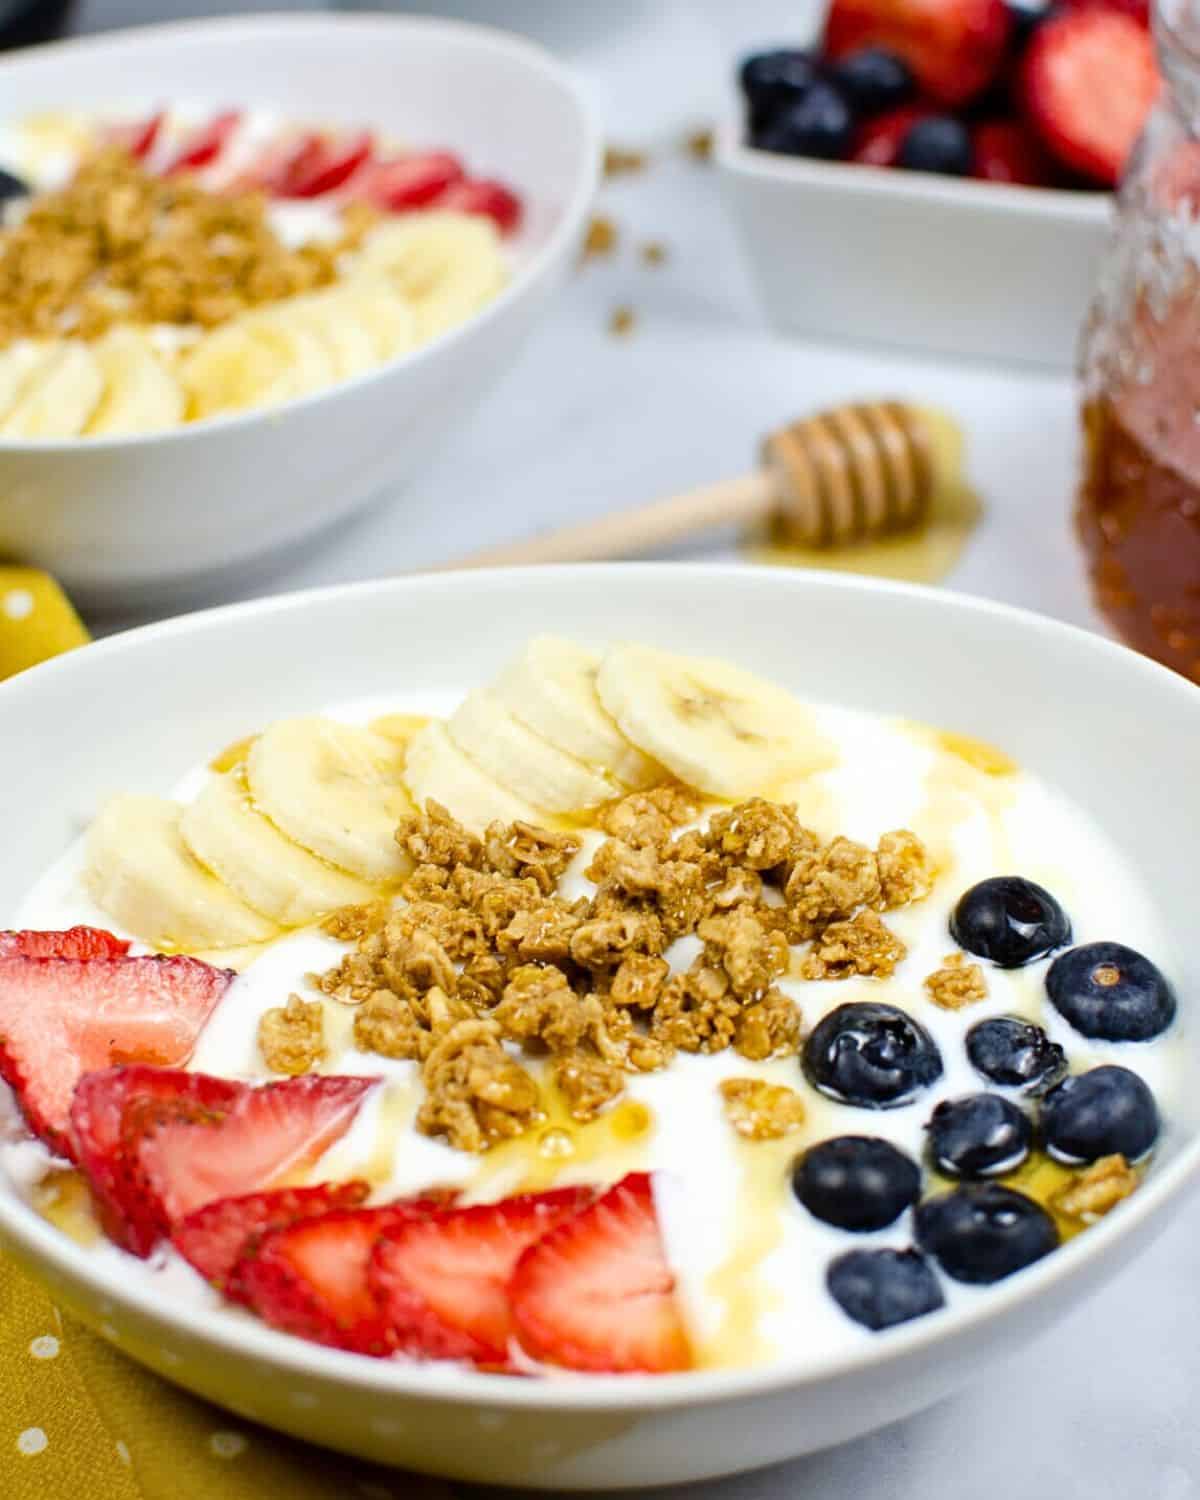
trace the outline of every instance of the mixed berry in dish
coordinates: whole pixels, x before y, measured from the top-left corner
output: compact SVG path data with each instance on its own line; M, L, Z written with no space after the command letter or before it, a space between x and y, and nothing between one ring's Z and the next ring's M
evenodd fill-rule
M801 700L744 668L628 643L597 651L542 635L442 719L393 694L254 727L184 779L178 797L118 794L31 895L18 926L0 935L0 1069L19 1114L0 1146L0 1170L37 1210L131 1276L222 1316L249 1314L286 1334L376 1359L451 1362L500 1376L660 1373L843 1353L916 1318L947 1315L1039 1261L1136 1192L1172 1122L1177 1004L1148 897L1097 829L1059 793L964 737Z
M1038 187L1102 189L1114 187L1158 91L1160 82L1149 27L1149 6L1137 0L1069 0L1030 8L1014 0L833 0L818 45L761 52L745 58L739 72L749 145L772 152Z

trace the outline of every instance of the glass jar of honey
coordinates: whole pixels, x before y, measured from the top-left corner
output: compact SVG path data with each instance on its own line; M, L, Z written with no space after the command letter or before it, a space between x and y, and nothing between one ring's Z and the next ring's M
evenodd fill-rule
M1084 458L1077 510L1078 531L1088 559L1095 599L1107 619L1128 643L1200 683L1200 0L1163 0L1154 21L1164 88L1131 160L1117 202L1115 225L1080 348Z

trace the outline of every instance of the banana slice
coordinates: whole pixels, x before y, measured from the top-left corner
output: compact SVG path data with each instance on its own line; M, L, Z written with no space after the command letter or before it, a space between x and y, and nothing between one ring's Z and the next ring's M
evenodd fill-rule
M183 390L146 337L133 327L113 328L91 347L104 381L104 393L85 430L92 435L150 432L177 426L184 420L185 402Z
M374 339L335 288L294 297L279 304L261 315L264 322L293 326L314 336L325 350L337 379L351 378L375 367L379 362Z
M189 400L189 415L196 420L219 413L278 404L331 384L337 379L333 361L319 337L300 322L290 322L270 313L253 313L229 322L203 337L184 355L179 368L179 379Z
M337 294L348 318L363 328L372 341L378 362L385 362L412 348L417 343L417 323L412 307L383 272L376 270L357 270L338 286Z
M407 785L413 801L421 808L430 797L444 806L469 829L481 834L493 821L509 822L522 821L543 825L548 821L546 813L527 803L495 782L469 757L456 746L442 721L431 721L413 738L408 747L406 771Z
M236 897L224 884L194 859L179 833L181 806L172 800L149 796L120 795L107 802L87 833L84 878L89 895L125 930L151 945L190 949L230 948L266 942L279 934L276 926Z
M411 871L412 863L393 837L399 820L413 810L403 786L404 752L394 743L365 729L316 716L283 720L269 727L252 745L245 765L249 789L257 808L284 834L310 852L364 880L377 883L395 881Z
M20 340L10 345L0 353L0 422L7 418L39 370L47 364L52 354L53 345L26 340Z
M721 660L676 655L639 644L616 646L605 655L596 680L600 699L629 738L690 786L729 800L760 793L784 778L804 776L835 763L834 749L817 731L810 711L785 690Z
M667 772L626 739L599 699L595 685L601 657L566 638L546 635L532 638L520 656L502 672L492 691L511 715L554 746L590 766L604 770L626 789L641 790L665 780Z
M397 219L374 231L366 240L358 263L366 269L384 270L414 306L419 340L428 340L467 319L502 290L507 274L499 233L492 221L484 216L432 211Z
M99 364L87 345L75 340L64 340L51 348L45 361L36 367L25 382L15 403L0 425L0 433L8 437L28 439L52 439L74 437L82 433L103 395L104 381Z
M471 692L447 722L449 737L481 769L503 787L525 801L557 814L591 809L620 796L623 790L616 782L560 750L517 720L492 693L483 688Z
M283 927L301 926L341 906L368 902L375 894L374 888L331 866L288 839L252 805L239 776L221 775L212 777L194 801L184 808L179 829L191 853L230 887L245 902Z

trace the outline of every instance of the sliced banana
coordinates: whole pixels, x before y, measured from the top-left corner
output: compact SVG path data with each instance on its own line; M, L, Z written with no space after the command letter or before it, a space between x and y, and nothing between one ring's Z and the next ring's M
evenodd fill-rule
M416 317L410 304L384 273L378 270L356 270L338 285L337 294L348 318L356 322L371 338L378 362L388 361L412 348L418 342Z
M429 798L437 801L470 830L480 833L491 823L521 821L544 824L548 821L546 812L524 801L498 784L455 745L442 721L432 721L416 734L408 746L406 772L409 793L417 806L422 807Z
M179 425L184 420L185 400L182 387L148 339L134 327L113 327L91 347L104 381L104 392L85 430L91 435L139 433L161 430Z
M639 750L625 737L601 702L595 686L601 657L568 639L544 634L531 640L520 655L501 674L492 690L509 713L552 745L589 765L603 770L628 789L641 790L667 779L665 769Z
M252 805L240 776L213 775L193 802L184 808L179 831L192 854L231 888L245 902L284 928L303 925L339 907L366 902L374 896L374 888L321 860L286 837Z
M32 381L35 375L49 360L53 351L53 345L26 340L18 340L0 352L0 422L6 419Z
M105 804L86 836L84 883L91 897L120 927L149 944L191 950L238 947L266 942L278 935L278 927L236 897L224 884L194 859L180 835L180 804L155 796L119 795Z
M181 359L178 376L189 400L189 414L194 420L220 413L278 404L334 383L336 376L333 359L318 336L301 322L280 319L276 310L245 315L205 335Z
M77 340L63 340L51 347L48 357L33 370L25 381L15 402L0 425L0 433L7 437L27 439L53 439L75 437L82 433L103 395L104 381L99 364L87 345Z
M358 263L366 269L384 270L414 306L418 337L424 341L466 320L501 291L507 274L497 226L485 216L433 211L391 220L367 237Z
M604 656L597 678L598 696L626 735L688 785L718 797L732 799L759 793L772 784L828 767L837 759L831 745L817 732L811 711L785 690L721 660L684 656L630 643L613 648Z
M518 721L491 692L479 688L468 695L446 724L449 735L456 745L488 775L514 795L556 814L593 808L620 796L623 789L614 781L562 751Z
M281 720L270 727L252 744L245 764L249 790L256 807L286 836L311 852L368 882L397 881L413 867L393 837L399 820L413 810L404 788L404 753L400 746L368 730L317 716Z
M284 300L261 315L263 320L298 328L314 336L322 345L330 359L336 379L351 378L375 367L379 362L374 339L363 322L353 315L350 306L334 287Z

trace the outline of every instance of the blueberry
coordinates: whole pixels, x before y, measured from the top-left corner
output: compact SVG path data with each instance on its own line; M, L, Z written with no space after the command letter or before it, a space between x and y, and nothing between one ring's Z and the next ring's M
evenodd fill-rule
M1159 1113L1152 1093L1141 1077L1121 1066L1104 1065L1064 1079L1047 1094L1041 1106L1041 1131L1048 1154L1069 1163L1089 1162L1118 1153L1132 1163L1145 1156L1154 1145L1160 1130Z
M762 149L774 152L825 159L839 159L848 155L853 135L853 117L848 104L838 90L828 83L817 80L797 103L787 106L754 136L754 144Z
M1043 1257L1058 1245L1058 1232L1049 1214L1028 1196L994 1183L974 1183L926 1200L915 1210L917 1241L939 1264L945 1273L958 1281L980 1284L994 1283Z
M972 1066L984 1077L996 1085L1020 1089L1029 1094L1041 1093L1058 1081L1068 1069L1063 1047L1052 1042L1041 1027L1015 1017L995 1017L975 1024L966 1035L966 1051Z
M830 77L859 116L870 116L894 109L908 102L914 91L913 75L904 61L895 54L882 48L871 47L849 54L836 64Z
M874 1137L844 1136L823 1141L809 1149L795 1166L792 1182L796 1198L819 1220L849 1231L864 1232L882 1229L893 1223L919 1196L921 1175L918 1164L886 1140Z
M945 1303L935 1274L923 1256L915 1250L876 1250L852 1250L836 1258L827 1269L826 1284L832 1297L850 1318L875 1332L938 1310Z
M1000 876L983 880L963 893L950 919L950 935L962 948L1003 968L1017 968L1030 963L1071 942L1070 920L1052 895L1034 882L1018 876Z
M804 1048L802 1066L809 1081L819 1092L845 1103L866 1108L886 1108L903 1105L942 1075L942 1060L935 1042L926 1030L899 1008L878 1001L842 1004L823 1018L812 1031Z
M906 134L897 156L897 165L907 169L951 175L967 175L971 169L972 157L969 133L961 122L949 116L929 116L914 123Z
M747 102L751 133L756 136L784 109L800 101L820 75L820 62L812 53L795 49L782 49L751 55L743 61L739 70L739 82Z
M1137 952L1116 942L1096 942L1069 950L1054 961L1046 976L1046 990L1053 1005L1076 1030L1086 1037L1114 1041L1146 1041L1165 1031L1176 1015L1176 1000L1170 985L1155 964Z
M13 199L28 196L31 190L28 184L18 177L4 169L0 168L0 204Z
M930 1150L936 1167L947 1175L970 1179L996 1175L1013 1169L1026 1159L1032 1146L1033 1129L1030 1120L1014 1103L998 1094L982 1092L939 1103L934 1110L928 1126Z

